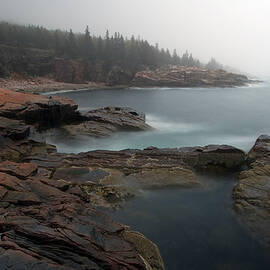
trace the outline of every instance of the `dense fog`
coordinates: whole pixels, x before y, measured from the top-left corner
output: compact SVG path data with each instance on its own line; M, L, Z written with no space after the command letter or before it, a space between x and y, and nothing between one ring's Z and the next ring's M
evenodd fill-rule
M88 24L92 34L104 36L107 29L112 33L119 32L126 36L140 36L153 44L158 43L160 47L168 48L172 51L175 47L180 55L188 50L203 62L207 62L211 57L215 57L221 63L254 75L265 76L270 75L270 56L269 52L270 42L269 34L270 22L269 16L270 8L270 2L266 0L257 1L253 0L187 0L149 0L145 1L117 0L58 0L52 1L30 0L0 0L0 20L29 24L38 24L49 28L72 29L76 32L83 32Z

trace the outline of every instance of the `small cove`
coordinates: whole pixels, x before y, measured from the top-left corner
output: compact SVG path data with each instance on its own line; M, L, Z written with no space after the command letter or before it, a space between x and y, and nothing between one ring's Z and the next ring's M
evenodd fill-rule
M79 109L83 111L106 106L128 106L146 113L147 122L157 129L149 132L127 133L118 133L111 138L101 139L96 139L84 137L66 138L60 131L48 137L48 142L56 145L60 152L70 152L76 153L89 150L102 149L118 150L128 148L142 148L150 146L163 147L175 147L214 144L229 144L248 151L260 134L270 133L270 128L268 117L270 110L268 102L270 97L269 84L265 83L257 86L236 88L166 89L138 89L96 90L61 93L56 95L69 97L79 104ZM127 202L122 209L108 212L114 219L130 226L134 230L140 231L159 246L162 255L167 269L247 269L253 270L269 268L269 261L262 247L238 224L236 215L232 207L232 190L237 181L235 175L221 176L199 176L203 187L188 189L175 188L160 190L144 191L142 195Z

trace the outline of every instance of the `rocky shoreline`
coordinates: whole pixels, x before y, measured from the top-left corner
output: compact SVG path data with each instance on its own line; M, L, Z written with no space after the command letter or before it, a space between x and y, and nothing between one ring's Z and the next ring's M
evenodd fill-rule
M233 192L234 206L239 216L241 221L247 228L252 235L258 239L259 239L263 246L270 249L270 176L270 136L262 135L256 140L255 144L249 152L247 156L247 161L248 169L243 171L239 175L239 181Z
M144 115L129 108L104 108L83 114L77 112L77 106L71 99L26 94L0 89L0 236L0 266L18 269L20 265L35 269L165 269L156 245L139 233L133 232L126 226L113 221L101 211L94 208L98 206L117 208L130 198L139 194L140 190L153 188L174 187L188 188L200 185L197 175L201 172L213 172L217 173L241 171L238 184L235 188L233 194L236 209L243 224L253 232L267 247L269 243L269 207L270 179L269 175L270 137L263 136L258 139L248 156L241 150L228 145L211 145L203 147L189 147L170 149L159 149L151 146L143 150L130 149L119 151L93 151L77 154L58 154L55 146L46 144L39 136L39 130L61 126L73 132L85 132L90 136L107 136L119 130L147 130L152 128L145 123ZM243 170L247 165L249 170Z
M94 90L103 89L101 90L119 89L133 87L141 87L145 88L152 87L179 87L183 88L190 87L237 87L260 82L248 79L245 75L230 73L223 70L208 70L191 67L173 66L157 68L156 70L146 70L138 72L129 81L125 80L121 80L120 75L116 73L109 81L101 82L86 82L82 80L77 80L73 82L69 77L58 80L52 77L37 77L25 76L13 73L9 78L0 78L0 88L29 93L44 93L61 91L66 90L84 90L82 89Z
M32 94L30 93L40 94L52 92L64 91L69 90L85 90L83 89L92 90L96 90L100 89L104 90L107 89L111 89L128 88L128 85L123 85L109 86L104 83L96 82L73 83L61 82L55 80L55 79L48 77L26 77L15 75L17 76L12 76L8 78L0 78L0 88L5 89L27 93Z
M50 171L58 162L59 158L55 147L39 140L33 139L40 129L77 121L87 117L78 113L76 104L69 99L26 94L0 89L0 96L0 201L0 259L1 267L5 268L20 269L22 264L28 269L154 269L164 269L163 262L156 245L139 233L131 231L128 227L115 222L102 212L95 210L91 200L93 196L88 194L89 190L83 186L70 182L68 178L62 180L61 169L65 171L65 167ZM56 154L48 163L47 169L26 159L45 155ZM89 176L98 180L105 173L98 170L93 172L89 170ZM125 110L126 114L134 118L135 111ZM137 114L141 126L144 120L143 115ZM91 183L88 177L85 181L90 189ZM132 124L131 120L124 116L127 124ZM50 176L54 170L55 174L55 180ZM96 111L95 117L102 117ZM106 196L111 196L109 189ZM76 171L75 175L81 175ZM79 170L85 171L83 167ZM100 187L101 192L105 192Z
M253 81L249 80L247 76L239 74L230 73L223 70L210 70L193 67L170 66L168 67L162 67L155 70L149 70L137 72L134 77L132 81L132 86L145 87L210 87L236 87L243 86L249 83L253 83Z

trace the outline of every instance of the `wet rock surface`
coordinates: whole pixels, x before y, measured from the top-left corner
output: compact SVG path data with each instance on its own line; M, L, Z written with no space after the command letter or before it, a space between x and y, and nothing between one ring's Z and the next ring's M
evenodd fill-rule
M108 151L102 150L70 155L56 153L46 154L42 154L33 156L29 155L24 158L24 161L34 163L54 179L61 180L67 185L81 188L84 192L85 198L92 201L95 205L99 205L111 207L119 207L126 199L138 195L141 189L145 189L171 187L186 187L184 188L196 187L200 185L195 171L216 170L214 171L234 170L240 167L243 163L245 159L245 154L241 150L228 146L215 146L211 146L190 148L166 149L148 148L144 150L136 150Z
M237 74L229 73L223 70L213 70L201 69L194 67L170 66L170 67L155 69L157 70L149 70L137 72L131 82L133 86L144 87L226 87L241 86L246 84L250 82L250 81L246 76Z
M37 166L31 163L24 163L2 162L0 166L0 233L1 237L0 244L0 264L3 269L116 269L163 269L162 264L157 268L152 268L143 254L136 248L131 239L125 239L124 232L129 231L128 227L117 223L101 212L94 209L92 205L83 200L83 191L79 190L75 193L70 187L64 191L63 185L55 180L40 175L37 171ZM152 243L145 238L146 243Z
M19 270L22 264L29 268L54 269L164 269L163 263L158 250L156 246L139 233L129 231L127 227L114 222L100 211L95 210L93 206L117 207L127 199L138 194L138 188L145 188L171 186L195 186L199 184L195 172L195 168L206 168L208 163L217 166L224 166L225 157L233 157L234 162L226 164L227 169L232 169L242 164L244 156L243 152L232 147L224 146L212 146L195 148L163 149L150 148L142 150L106 151L96 151L74 155L59 154L53 151L45 151L41 148L32 149L32 145L21 157L21 163L7 161L0 163L0 210L1 214L0 223L1 240L0 245L0 263L5 267L12 267Z
M270 247L270 136L262 135L257 140L255 144L248 154L248 170L240 172L239 181L233 192L234 204L235 208L239 214L240 220L243 224L254 236L260 240L262 244L268 248Z
M119 151L100 150L83 153L76 155L69 155L69 160L72 160L73 164L87 164L93 166L99 166L109 168L123 168L123 171L127 173L133 173L143 169L168 168L183 166L200 170L207 169L210 167L220 167L231 170L237 168L243 164L245 160L245 154L243 151L231 146L221 145L211 145L203 147L196 147L170 148L160 148L150 147L143 150L128 149Z

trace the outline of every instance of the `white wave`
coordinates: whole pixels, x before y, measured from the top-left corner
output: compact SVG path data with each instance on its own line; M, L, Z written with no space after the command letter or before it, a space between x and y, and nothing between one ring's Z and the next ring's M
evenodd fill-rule
M79 111L82 112L88 112L88 111L97 109L97 107L79 107Z
M171 90L193 90L204 89L206 88L192 87L130 87L127 89L132 90L140 90L145 91L149 90L149 91L153 90L157 91L158 90L164 91Z
M179 88L171 87L130 87L127 89L132 90L170 90L177 89Z
M187 133L196 131L205 130L206 128L204 125L195 123L175 122L168 121L167 119L163 119L154 115L147 115L146 118L146 122L150 125L156 129L160 131L168 132L172 132Z
M243 86L237 88L259 88L264 87L268 85L268 83L264 81L260 82L256 82L257 81L255 80L253 81L256 81L253 83L249 83Z
M41 94L46 96L49 95L60 94L64 93L75 92L87 91L90 90L88 91L92 90L88 88L84 88L82 89L63 90L59 90L43 93Z

